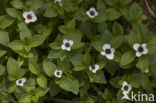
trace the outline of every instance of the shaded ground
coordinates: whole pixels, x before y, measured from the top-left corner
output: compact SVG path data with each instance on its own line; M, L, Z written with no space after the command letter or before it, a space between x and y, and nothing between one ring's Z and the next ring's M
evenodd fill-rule
M156 0L144 0L140 0L140 4L143 9L144 13L144 15L145 13L148 18L145 23L146 25L146 27L147 25L150 30L151 31L156 34ZM146 3L144 2L146 1Z

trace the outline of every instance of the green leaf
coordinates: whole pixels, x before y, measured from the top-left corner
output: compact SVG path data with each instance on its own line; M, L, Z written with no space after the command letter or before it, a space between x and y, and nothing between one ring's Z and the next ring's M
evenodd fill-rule
M67 51L60 51L59 53L59 57L62 62L67 56Z
M121 6L125 6L131 2L131 0L120 0L120 4Z
M11 3L11 4L14 8L21 9L25 6L24 5L22 1L20 0L13 0Z
M75 71L81 71L86 69L86 66L84 65L80 65L82 66L77 66L72 69Z
M139 59L138 64L139 68L143 71L145 71L149 66L149 61L147 56L141 56Z
M14 59L10 57L7 62L7 70L9 75L13 75L14 76L20 71L20 67L17 61Z
M61 45L59 43L55 42L54 42L50 44L49 43L50 48L57 50L60 50L61 49Z
M40 87L45 88L47 87L47 78L42 75L41 75L37 78L37 82Z
M116 49L120 47L120 46L123 42L124 41L124 37L122 36L116 36L118 37L114 37L110 42L110 45L114 48Z
M104 42L100 41L94 41L96 42L92 42L91 45L98 51L102 51L103 49L102 48L104 44Z
M106 3L111 6L116 6L118 4L118 0L106 0Z
M58 16L57 15L57 11L53 8L51 7L47 9L44 14L45 17L49 17L50 18Z
M156 42L149 42L147 46L148 50L149 50L149 54L155 54L156 52L156 45L155 47L156 43Z
M51 49L48 55L48 58L56 59L59 58L59 51L57 50Z
M124 53L122 56L120 64L121 65L123 66L128 64L134 61L135 57L135 54L133 52L129 51L129 52Z
M83 65L83 59L82 61L83 55L82 54L79 54L69 57L70 60L73 65L76 66Z
M0 76L4 75L6 68L2 65L0 63Z
M151 85L150 84L149 86L150 82L147 75L146 75L139 73L135 73L134 75L133 73L134 82L138 83L140 85L145 89L150 90L151 89Z
M119 23L115 22L113 25L113 34L116 35L123 35L124 32L122 27Z
M0 50L0 57L4 56L7 52L8 51L2 50Z
M50 77L54 75L55 70L57 70L58 69L56 65L54 63L46 61L43 61L43 68L45 73Z
M100 23L105 22L107 19L107 17L105 13L104 12L100 12L98 16L96 17L95 18L95 22Z
M10 16L14 18L16 18L20 20L22 19L21 16L20 11L18 9L12 8L6 8L6 13Z
M30 46L33 47L38 47L39 46L45 41L46 37L44 36L38 35L33 36L30 40Z
M24 49L24 46L22 45L24 45L22 41L18 40L14 40L16 41L13 41L7 45L13 50L20 50Z
M55 81L51 81L49 85L49 89L50 87L49 92L51 97L53 97L58 94L61 90L61 88L57 85L53 82Z
M79 83L77 79L73 77L64 77L66 78L61 78L63 79L59 82L59 86L63 89L67 91L69 91L77 95L79 90Z
M118 88L120 88L119 81L123 79L119 76L117 77L115 77L110 80L110 84L115 87Z
M122 15L114 9L112 8L110 8L106 10L106 15L109 21L110 20L115 20L117 19Z
M137 3L133 3L131 7L130 6L129 15L130 16L132 20L137 20L141 19L142 14L142 10L138 4Z
M20 31L20 38L21 40L25 40L25 38L31 38L31 33L29 29L25 23L23 22L19 22L18 25L18 27Z
M89 52L86 52L83 59L84 60L84 64L86 65L90 65L89 64L91 60L91 56Z
M98 0L97 6L97 10L100 11L106 10L105 9L105 2L102 0Z
M15 20L10 17L6 15L2 15L4 16L0 16L0 29L5 29L11 25L14 21Z
M41 71L39 65L36 63L34 63L30 62L29 65L29 69L33 74L38 75L39 75Z
M85 44L84 43L75 41L71 48L73 49L77 49L83 47Z
M95 75L95 79L94 82L97 83L102 83L106 84L107 83L104 75L104 72L99 70L100 71L97 71Z
M9 42L9 37L8 32L1 30L0 31L0 44L5 45L3 46L7 46Z
M142 38L133 31L131 31L130 35L128 37L128 41L130 46L133 47L134 44L137 43L141 43L141 39L139 38Z

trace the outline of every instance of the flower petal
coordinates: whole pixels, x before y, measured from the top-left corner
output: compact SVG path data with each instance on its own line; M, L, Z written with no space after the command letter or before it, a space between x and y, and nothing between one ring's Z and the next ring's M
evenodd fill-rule
M25 19L25 23L27 23L27 24L31 22L29 19Z
M105 51L101 51L100 54L104 56L106 55Z
M136 56L139 57L142 55L140 52L136 52Z
M104 44L103 49L103 50L108 49L112 48L111 47L110 44Z
M114 54L113 53L111 54L106 54L107 59L112 60L114 59Z
M23 17L26 19L28 14L30 13L26 11L26 12L23 13Z
M66 47L66 50L69 51L71 50L71 47Z
M136 42L133 46L133 49L137 51L139 46L141 45L137 43Z
M115 53L115 49L113 48L111 48L111 53Z
M140 45L144 48L146 48L147 44L145 43L144 43Z
M73 40L69 40L70 47L71 46L75 43L74 42Z
M125 80L122 85L123 87L128 84Z
M33 15L31 21L32 22L33 22L37 21L37 19L36 15Z
M92 7L88 10L90 11L92 11L96 12L96 9L93 7Z
M95 65L95 70L98 70L100 66L96 64Z
M128 85L128 92L131 91L132 87L130 84L126 84Z
M148 54L148 49L146 48L143 49L145 50L141 53L144 54Z
M98 16L98 12L96 10L95 12L95 16Z
M66 49L66 48L64 44L63 43L61 47L63 51L64 50Z
M68 42L67 38L66 40L65 38L63 41L64 44Z

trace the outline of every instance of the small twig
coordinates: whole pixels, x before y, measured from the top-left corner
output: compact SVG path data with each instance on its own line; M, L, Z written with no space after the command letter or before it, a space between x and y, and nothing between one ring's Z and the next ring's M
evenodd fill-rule
M150 7L147 1L148 0L144 0L147 8L148 8L149 13L155 18L156 18L156 15L155 14Z

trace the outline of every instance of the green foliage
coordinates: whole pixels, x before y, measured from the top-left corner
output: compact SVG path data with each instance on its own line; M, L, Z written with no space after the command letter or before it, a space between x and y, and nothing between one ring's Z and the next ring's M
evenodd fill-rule
M148 29L145 25L145 16L139 4L131 0L62 0L60 4L53 2L56 0L0 0L0 103L116 103L130 103L131 101L124 100L123 102L121 100L123 94L121 89L123 81L127 81L132 87L131 91L145 93L155 93L156 83L156 36L151 32ZM146 43L147 45L148 53L143 54L139 57L135 54L140 50L134 50L134 44L141 44ZM92 7L96 8L97 16L93 17L86 12ZM103 44L110 44L111 49L109 52L109 48L105 48ZM17 81L24 77L25 82L20 84L21 81ZM25 11L33 13L30 15L24 15ZM115 55L113 59L109 59L111 54ZM28 18L32 22L28 23ZM95 66L97 68L91 68Z

